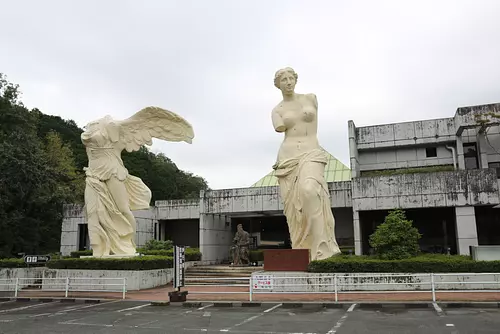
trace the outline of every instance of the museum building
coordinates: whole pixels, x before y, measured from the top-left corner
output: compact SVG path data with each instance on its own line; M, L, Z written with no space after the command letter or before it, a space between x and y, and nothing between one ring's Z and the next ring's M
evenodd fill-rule
M389 124L357 127L352 120L348 122L350 169L330 154L325 170L335 222L336 239L344 252L354 251L357 255L370 253L369 237L391 209L402 208L422 235L420 245L423 252L468 254L472 245L500 245L500 195L499 191L500 165L500 117L500 103L457 108L454 117ZM151 239L172 240L176 244L200 248L204 261L221 262L228 259L230 246L238 223L251 234L254 248L290 248L288 230L276 176L271 172L250 187L201 191L199 199L158 201L148 210L134 211L137 222L136 241L138 248ZM89 248L88 231L82 205L69 204L64 207L60 252L64 255Z

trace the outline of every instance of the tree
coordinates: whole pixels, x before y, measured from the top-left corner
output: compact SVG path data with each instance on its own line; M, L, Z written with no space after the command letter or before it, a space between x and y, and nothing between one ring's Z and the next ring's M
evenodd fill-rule
M385 219L384 223L378 226L375 232L370 237L369 241L376 254L382 258L390 260L409 258L418 255L420 251L418 240L422 237L417 228L413 227L413 223L411 220L407 220L404 211L397 209L389 212Z

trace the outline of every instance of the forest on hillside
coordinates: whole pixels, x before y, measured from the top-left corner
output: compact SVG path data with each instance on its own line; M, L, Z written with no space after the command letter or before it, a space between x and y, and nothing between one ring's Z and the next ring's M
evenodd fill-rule
M21 252L34 254L55 252L59 251L62 217L62 206L66 203L82 203L85 184L84 168L88 162L84 146L81 141L80 136L83 131L73 120L65 120L59 117L45 114L37 109L28 110L20 100L20 87L8 81L6 76L0 72L0 257L15 256ZM200 191L208 189L207 182L203 178L181 170L167 156L150 152L145 146L138 151L130 153L126 152L121 153L124 163L130 174L141 178L152 191L152 204L158 200L197 198Z

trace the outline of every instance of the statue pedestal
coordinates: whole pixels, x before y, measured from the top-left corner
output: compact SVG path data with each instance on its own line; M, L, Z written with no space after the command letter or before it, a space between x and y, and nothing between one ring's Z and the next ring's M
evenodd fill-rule
M307 271L309 262L309 249L271 249L269 250L264 250L264 271Z

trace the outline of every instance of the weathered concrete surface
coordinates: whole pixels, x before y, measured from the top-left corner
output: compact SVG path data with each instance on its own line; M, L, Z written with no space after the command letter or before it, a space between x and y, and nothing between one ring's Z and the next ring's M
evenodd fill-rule
M361 127L356 128L357 150L380 148L392 148L409 146L414 145L441 143L451 142L455 140L455 123L453 118L438 119L399 123Z
M87 224L83 205L77 204L70 204L63 207L63 220L61 234L61 240L60 251L64 256L68 256L73 251L77 251L79 248L79 225L83 224ZM136 219L136 240L135 240L137 247L141 247L145 245L145 243L154 238L154 224L157 223L156 214L156 209L152 207L149 210L143 210L133 211L134 216Z
M264 212L275 213L280 213L283 209L283 203L278 186L270 187L246 188L213 190L202 193L202 199L203 203L201 213L260 213ZM352 203L350 181L344 181L340 182L332 182L328 183L331 200L331 208L344 207L351 207Z
M353 209L357 211L402 208L447 207L474 205L496 204L500 203L499 199L498 186L496 172L492 169L480 169L476 170L464 170L445 172L404 174L398 175L371 177L362 177L352 180L352 189Z
M232 235L230 218L219 214L202 214L200 217L200 231L199 229L200 236L199 238L200 242L200 251L202 254L202 260L211 263L218 263L229 258L229 249L232 243L233 235Z
M479 117L484 120L486 124L498 124L500 120L496 117L491 116L491 112L492 113L497 115L500 114L500 103L495 103L493 104L480 105L474 106L470 106L458 108L454 117L455 131L457 135L461 135L463 131L467 128L473 127L477 127L478 122L477 117Z
M188 219L198 219L200 215L200 199L193 199L191 200L170 200L168 201L164 200L155 202L156 216L158 220L165 220Z
M43 272L43 277L50 280L43 280L42 290L59 289L64 286L66 277L72 279L70 283L75 283L79 285L76 289L85 290L114 291L121 291L124 278L126 281L126 291L147 289L165 285L171 282L173 278L173 269L169 268L152 270L134 271L130 270L91 270L69 269L50 269L46 268Z

